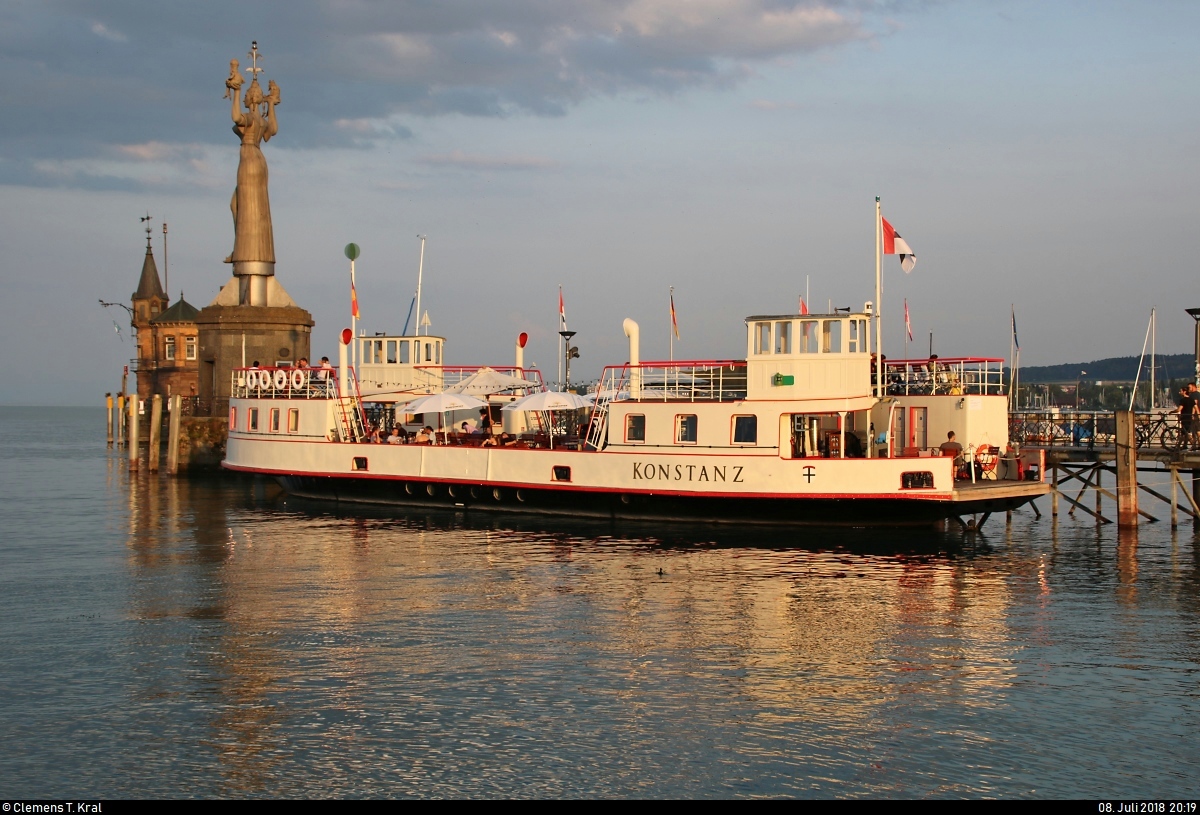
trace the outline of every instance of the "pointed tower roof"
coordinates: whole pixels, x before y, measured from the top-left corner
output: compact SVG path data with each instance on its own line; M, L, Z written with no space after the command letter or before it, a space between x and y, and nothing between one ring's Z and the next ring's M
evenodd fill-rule
M151 247L148 244L138 287L132 299L148 299L154 296L166 300Z

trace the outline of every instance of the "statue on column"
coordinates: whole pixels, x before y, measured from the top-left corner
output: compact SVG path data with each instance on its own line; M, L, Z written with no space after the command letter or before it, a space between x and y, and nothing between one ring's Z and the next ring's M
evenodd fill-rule
M259 145L279 132L274 108L280 103L279 86L270 80L265 96L256 76L263 69L256 64L261 57L254 41L250 55L253 66L246 71L252 74L252 80L244 94L244 111L240 109L242 80L236 60L231 61L230 75L226 82L226 97L231 99L232 130L241 140L237 181L230 205L234 221L235 239L233 251L225 261L234 264L234 275L241 278L241 303L247 305L266 305L266 277L274 274L275 259L272 226L268 194L268 168Z

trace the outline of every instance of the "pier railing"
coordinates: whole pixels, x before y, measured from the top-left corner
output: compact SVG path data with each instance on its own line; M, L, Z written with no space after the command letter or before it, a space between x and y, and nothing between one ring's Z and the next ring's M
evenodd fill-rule
M1115 413L1111 411L1082 411L1053 410L1016 412L1009 415L1009 440L1025 446L1100 449L1115 447L1116 422ZM1134 413L1134 428L1137 448L1141 449L1169 451L1182 451L1189 447L1188 430L1182 425L1180 414L1164 410Z
M922 395L926 394L969 395L1003 394L1005 390L1004 375L1004 360L996 358L935 358L916 360L885 361L884 367L886 390L889 395Z

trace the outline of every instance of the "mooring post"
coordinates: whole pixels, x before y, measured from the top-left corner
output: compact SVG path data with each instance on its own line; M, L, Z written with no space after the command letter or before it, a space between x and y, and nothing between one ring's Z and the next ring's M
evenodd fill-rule
M1169 469L1171 486L1171 528L1176 529L1178 525L1178 503L1177 488L1178 474L1177 469L1172 465Z
M113 404L113 399L111 392L105 393L106 399L106 437L107 447L112 448L114 439Z
M1058 466L1056 462L1052 467L1052 517L1057 518L1059 511L1059 489Z
M167 457L167 472L173 475L178 474L180 429L181 425L181 407L182 397L177 394L171 397L171 402Z
M118 448L124 444L126 423L125 420L125 397L123 393L118 393L116 404L116 411L115 418L116 424L117 444Z
M1138 518L1137 455L1133 412L1128 410L1116 411L1116 459L1118 527L1137 526Z
M148 465L150 473L158 473L161 447L162 396L156 393L152 399L151 417L148 438Z
M1193 506L1200 505L1200 470L1192 469L1192 500ZM1200 529L1200 515L1193 515L1193 527Z
M134 395L127 399L128 412L127 427L127 433L129 468L130 472L136 472L138 468L139 447L138 399Z
M1095 479L1095 487L1097 524L1103 523L1099 518L1102 514L1102 504L1103 494L1101 490L1102 484L1102 480L1103 466L1098 462L1094 465Z

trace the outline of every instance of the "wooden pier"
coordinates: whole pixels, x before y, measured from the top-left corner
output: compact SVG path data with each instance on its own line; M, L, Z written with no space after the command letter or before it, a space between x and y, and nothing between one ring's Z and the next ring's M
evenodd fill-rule
M1194 524L1200 524L1200 450L1193 449L1176 413L1137 413L1130 411L1066 411L1059 413L1013 413L1010 422L1010 440L1025 450L1044 450L1048 481L1051 485L1051 513L1057 517L1062 502L1068 504L1067 514L1074 515L1077 510L1093 517L1101 525L1115 522L1105 508L1104 499L1116 505L1116 524L1134 528L1140 521L1159 522L1158 507L1165 505L1172 528L1179 526L1180 515L1190 516ZM1153 498L1154 513L1139 505L1139 497Z

